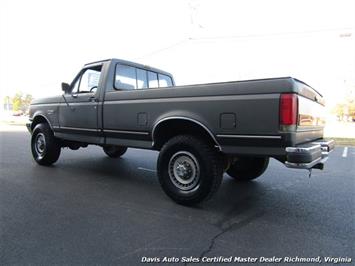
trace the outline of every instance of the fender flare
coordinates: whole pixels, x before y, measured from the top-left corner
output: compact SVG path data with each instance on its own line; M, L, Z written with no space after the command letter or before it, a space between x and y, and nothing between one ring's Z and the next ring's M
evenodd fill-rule
M155 142L155 132L158 126L163 122L170 120L183 120L191 122L196 124L204 129L212 139L213 141L220 151L221 151L221 146L218 142L216 138L208 127L202 123L194 119L188 117L180 116L168 116L170 117L165 117L157 121L154 125L151 132L152 140L152 146L154 146Z
M40 113L39 114L35 114L32 119L31 124L31 130L35 129L34 128L33 123L34 123L36 119L42 118L45 119L49 126L52 131L53 131L53 128L48 118L44 115Z

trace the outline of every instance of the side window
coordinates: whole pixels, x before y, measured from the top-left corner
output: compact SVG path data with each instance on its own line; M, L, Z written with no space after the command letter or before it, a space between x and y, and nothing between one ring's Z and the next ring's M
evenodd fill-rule
M149 89L150 88L155 88L159 87L158 78L158 74L154 72L148 71Z
M142 69L137 68L136 70L137 72L137 88L140 89L144 89L148 88L147 71Z
M136 70L134 67L123 65L117 64L116 68L115 79L115 84L114 84L116 89L127 90L132 90L136 89L137 85L136 78Z
M131 66L121 64L117 64L116 67L115 73L114 88L117 90L131 90L152 88L165 87L172 87L172 81L171 77L163 74L159 74L155 72Z
M171 87L172 85L172 81L170 77L166 75L160 74L158 74L159 80L159 87Z
M74 85L73 86L72 93L84 93L95 92L97 89L99 83L101 72L101 66L90 69L86 69L76 81Z

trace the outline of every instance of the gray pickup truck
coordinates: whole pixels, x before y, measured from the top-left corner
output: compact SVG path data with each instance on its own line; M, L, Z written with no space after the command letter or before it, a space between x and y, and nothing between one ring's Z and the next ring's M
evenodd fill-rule
M334 147L333 141L323 141L324 116L324 101L322 95L305 83L290 77L182 86L175 86L172 75L162 70L131 62L115 59L111 59L90 63L85 65L70 84L62 83L63 95L34 100L30 108L30 121L27 126L32 135L31 140L31 148L34 159L39 165L51 165L59 159L61 148L66 147L75 150L92 144L101 146L108 157L115 158L122 156L129 147L157 150L159 154L157 165L157 172L161 186L168 196L178 203L188 205L195 204L211 197L220 185L224 172L239 181L246 181L254 179L263 174L268 165L270 156L291 168L310 169L314 168L322 169L329 153Z

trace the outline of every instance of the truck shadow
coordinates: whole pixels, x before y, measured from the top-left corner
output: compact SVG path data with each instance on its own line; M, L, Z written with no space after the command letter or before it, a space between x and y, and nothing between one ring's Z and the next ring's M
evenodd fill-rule
M110 204L126 208L135 213L157 216L161 218L194 223L199 222L214 225L222 231L236 231L258 220L267 220L277 213L279 219L287 219L291 215L297 218L301 218L315 224L318 218L316 214L310 216L308 208L298 208L295 214L295 204L298 204L288 190L288 186L274 187L278 180L285 177L275 175L275 171L266 171L264 175L256 180L249 182L238 182L224 174L223 181L219 189L212 199L195 206L186 207L177 204L167 197L160 187L156 173L152 172L139 170L139 166L154 168L156 158L144 152L138 156L145 157L145 161L137 161L137 154L128 154L119 159L111 159L101 155L95 154L74 158L63 156L51 170L57 170L68 175L67 179L75 178L80 179L80 183L87 184L90 188L89 193L95 193L100 199L104 193L110 200ZM313 207L318 203L313 202ZM290 181L293 185L295 180Z
M155 216L165 219L190 223L200 222L214 225L222 231L233 231L238 230L257 220L266 220L276 212L280 218L287 217L293 212L294 200L285 187L277 187L273 184L284 177L275 175L275 171L269 170L262 176L256 180L249 182L238 182L224 174L223 181L219 189L212 199L195 206L188 207L179 205L172 201L161 189L156 173L149 171L142 171L137 167L155 168L156 155L150 152L128 153L121 158L117 159L108 158L100 152L92 150L78 156L75 152L64 153L58 162L51 169L40 167L33 162L33 166L41 170L44 174L42 178L48 180L48 173L51 173L51 178L58 178L58 184L67 183L85 187L85 193L89 193L92 197L102 200L102 198L108 199L109 205L105 206L105 200L102 204L102 209L119 208L123 208L135 213ZM299 217L306 217L305 209L299 209L297 215ZM51 171L43 171L44 168ZM80 187L76 193L80 193Z
M80 176L96 181L104 182L109 186L113 193L117 190L117 194L121 186L125 186L136 195L136 198L145 197L142 193L149 194L152 209L164 206L174 207L179 212L193 211L197 213L203 212L222 213L227 213L226 215L233 215L236 213L241 213L253 208L259 204L260 195L267 189L265 185L262 181L242 182L238 182L231 178L225 174L220 188L211 200L192 207L187 207L176 204L167 197L161 189L158 180L156 172L141 170L138 167L143 166L149 169L155 168L155 164L156 156L150 156L143 161L138 161L133 158L129 153L121 158L115 159L108 158L104 156L92 158L84 157L73 160L61 158L57 166L64 170L70 175ZM213 217L211 222L216 223L219 218ZM137 156L135 153L133 157Z

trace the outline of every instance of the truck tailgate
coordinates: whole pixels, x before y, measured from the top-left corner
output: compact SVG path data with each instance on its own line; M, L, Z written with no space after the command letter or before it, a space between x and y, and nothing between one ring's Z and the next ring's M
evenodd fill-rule
M304 132L303 136L303 141L310 141L318 139L323 137L323 129L325 125L325 113L324 100L322 95L314 89L306 84L298 80L294 80L298 91L298 114L296 132Z
M324 105L323 105L315 100L312 100L303 96L298 97L299 104L298 102L299 108L298 121L297 125L299 130L303 129L312 128L323 128L325 124L324 113Z

